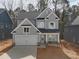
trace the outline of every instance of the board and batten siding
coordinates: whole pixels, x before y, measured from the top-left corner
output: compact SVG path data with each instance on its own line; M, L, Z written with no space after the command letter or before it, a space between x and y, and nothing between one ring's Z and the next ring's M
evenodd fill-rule
M64 29L64 38L65 40L70 42L77 43L79 44L79 25L74 25L76 26L66 26Z

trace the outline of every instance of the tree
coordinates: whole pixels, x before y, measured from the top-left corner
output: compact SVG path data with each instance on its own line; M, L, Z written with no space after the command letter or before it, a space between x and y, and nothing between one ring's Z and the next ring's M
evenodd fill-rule
M23 0L20 0L20 5L19 3L20 7L20 10L23 10Z
M62 2L60 3L62 6L62 10L63 10L61 14L59 14L60 16L59 15L60 19L60 34L61 32L60 38L63 38L64 26L66 22L65 20L66 16L66 12L67 10L65 9L69 8L69 4L68 0L59 0ZM60 1L56 0L56 2L53 2L56 4L55 7L55 12L57 15L58 11L57 13L57 3Z
M16 26L16 21L15 16L16 16L13 10L14 0L4 0L4 2L2 2L2 4L9 15L14 25L13 28Z
M29 11L33 11L35 9L33 5L32 4L28 4L28 7Z
M38 2L39 10L42 12L47 6L47 1L49 0L41 0Z

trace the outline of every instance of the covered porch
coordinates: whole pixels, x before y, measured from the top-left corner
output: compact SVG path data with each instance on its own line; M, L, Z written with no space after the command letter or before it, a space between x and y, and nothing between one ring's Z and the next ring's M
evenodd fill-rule
M38 46L44 48L46 48L48 46L57 46L58 47L60 42L59 35L59 33L39 33Z

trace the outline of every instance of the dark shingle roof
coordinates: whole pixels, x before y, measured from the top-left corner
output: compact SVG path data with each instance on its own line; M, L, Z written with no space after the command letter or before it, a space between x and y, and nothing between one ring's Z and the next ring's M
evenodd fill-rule
M40 12L36 10L34 11L27 12L21 11L19 12L17 17L15 18L18 20L24 20L26 18L30 20L34 25L35 23L35 19L40 13Z
M58 33L59 31L59 29L38 29L43 33Z

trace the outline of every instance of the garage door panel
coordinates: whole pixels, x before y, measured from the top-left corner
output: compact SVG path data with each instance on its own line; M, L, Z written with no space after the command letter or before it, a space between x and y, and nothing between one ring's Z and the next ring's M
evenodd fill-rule
M16 35L15 38L15 44L18 45L37 45L38 37L38 35L27 35L29 36L23 35Z

